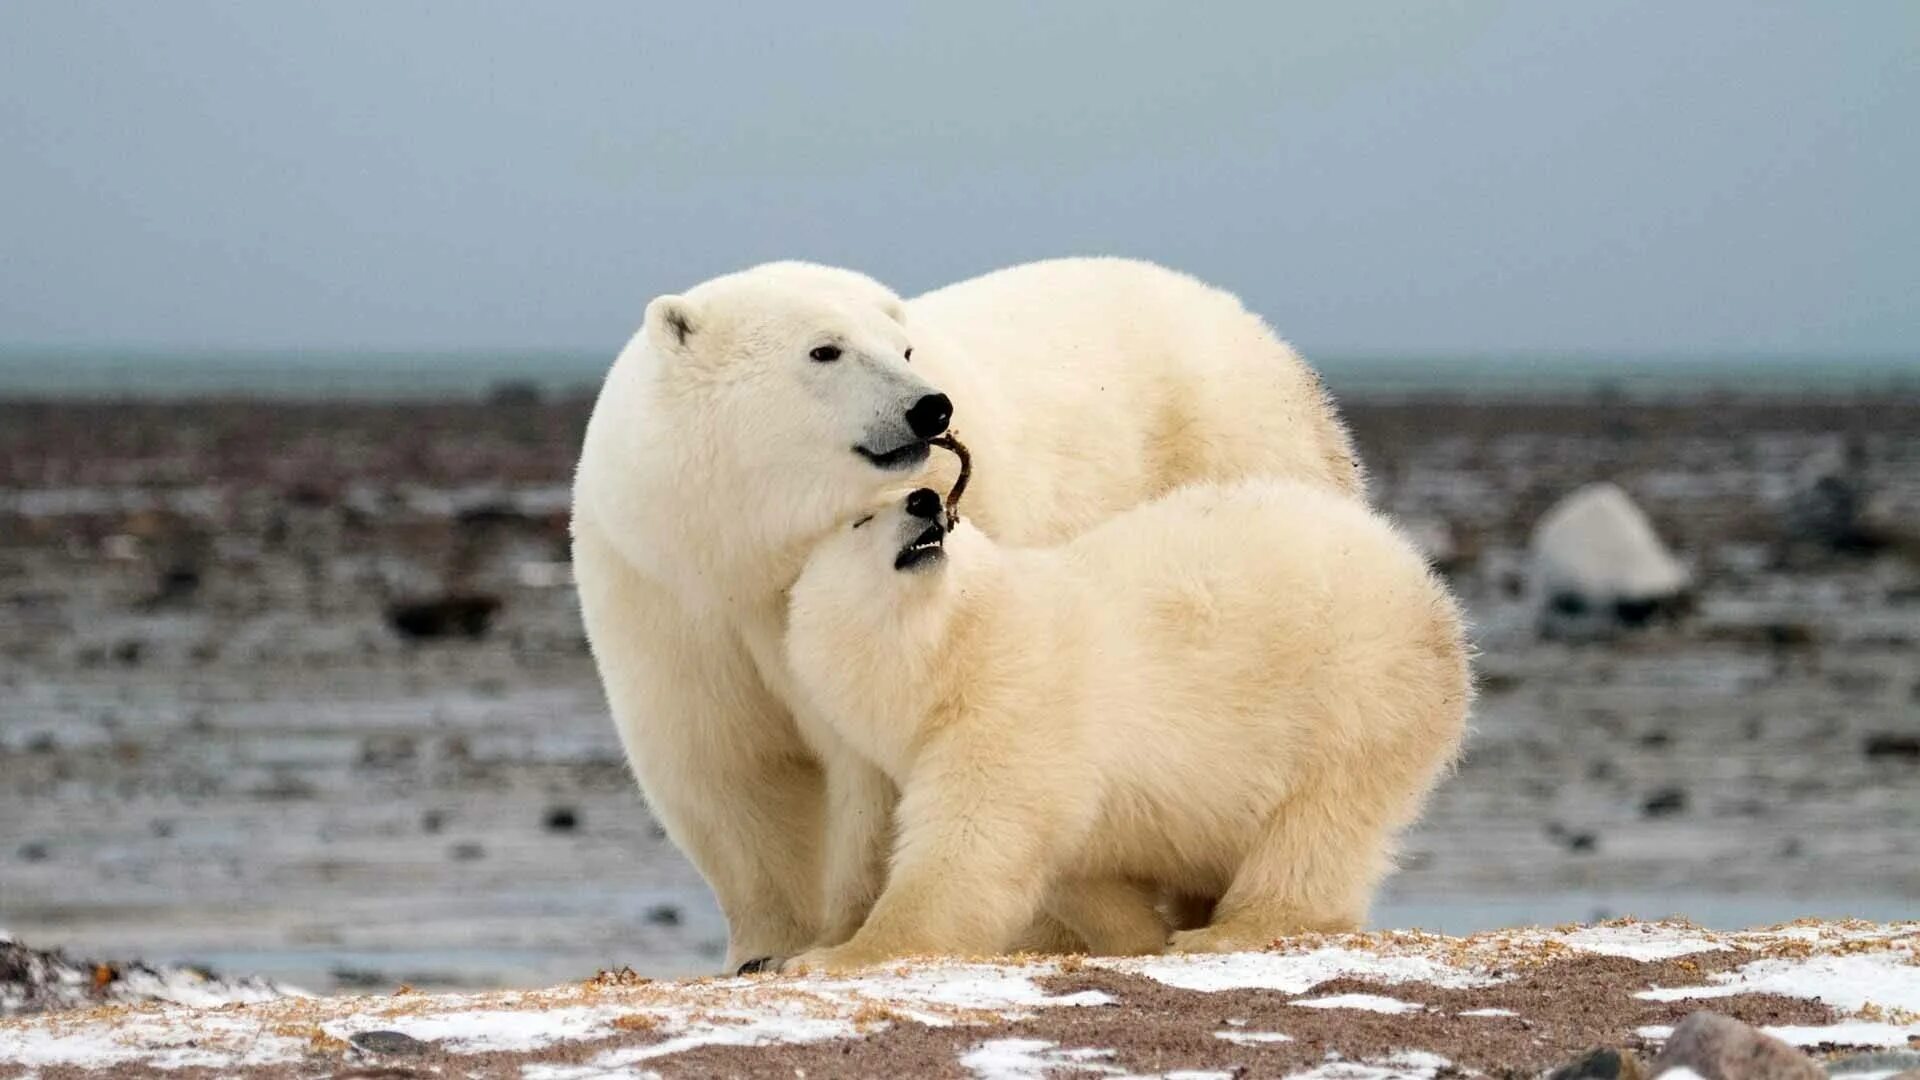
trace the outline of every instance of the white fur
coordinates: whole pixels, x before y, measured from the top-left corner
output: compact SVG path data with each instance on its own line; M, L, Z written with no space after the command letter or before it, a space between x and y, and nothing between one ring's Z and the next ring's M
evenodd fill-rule
M901 787L896 847L885 890L851 941L801 956L798 967L850 968L906 955L1002 952L1043 904L1099 952L1159 952L1170 930L1154 907L1164 892L1220 899L1208 925L1172 936L1182 952L1256 948L1287 932L1358 930L1398 832L1409 824L1460 743L1471 692L1463 627L1453 600L1414 547L1356 499L1300 483L1263 480L1195 485L1117 517L1058 548L1005 549L964 523L946 540L946 554L900 570L894 561L928 526L896 503L822 541L792 590L789 659L800 685L853 748L878 763Z
M730 961L797 950L853 932L879 884L892 791L882 775L845 756L827 723L794 706L799 700L783 656L785 594L813 541L889 491L951 483L954 463L943 453L918 472L882 472L853 452L854 444L895 439L904 428L901 409L936 387L955 402L954 428L974 451L978 472L968 510L986 531L1010 543L1054 543L1189 480L1250 475L1290 476L1357 496L1363 483L1346 434L1311 370L1232 296L1157 266L1116 259L1070 259L1014 267L907 301L860 274L794 262L757 267L651 303L645 322L609 372L587 432L575 489L575 567L588 634L627 754L655 814L712 885L731 924ZM834 364L813 363L808 351L828 342L845 350Z

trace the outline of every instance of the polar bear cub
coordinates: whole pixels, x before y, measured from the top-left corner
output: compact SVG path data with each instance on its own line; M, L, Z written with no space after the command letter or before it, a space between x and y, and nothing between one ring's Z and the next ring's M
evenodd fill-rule
M1285 933L1358 929L1390 861L1392 844L1458 750L1471 697L1468 651L1458 607L1412 545L1356 499L1295 481L1192 485L1120 515L1058 548L1003 548L966 522L949 527L939 496L924 487L851 522L817 546L791 592L787 652L800 686L852 746L886 771L902 790L889 881L862 928L845 944L801 954L788 968L834 970L906 955L999 953L1044 908L1102 952L1221 951L1259 947ZM1165 897L1217 899L1209 924L1173 934L1155 903Z

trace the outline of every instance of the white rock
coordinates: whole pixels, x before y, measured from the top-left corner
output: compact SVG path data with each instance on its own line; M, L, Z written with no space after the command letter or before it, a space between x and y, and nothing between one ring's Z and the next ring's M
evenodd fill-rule
M1602 628L1634 621L1633 610L1670 603L1686 591L1691 581L1687 570L1664 546L1646 516L1617 485L1597 482L1571 493L1550 509L1537 525L1532 540L1534 582L1550 626L1591 625Z

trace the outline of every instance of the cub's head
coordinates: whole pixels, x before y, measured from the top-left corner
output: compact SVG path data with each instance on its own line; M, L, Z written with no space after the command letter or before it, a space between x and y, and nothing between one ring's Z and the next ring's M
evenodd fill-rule
M961 587L990 543L969 523L950 528L942 499L931 489L921 488L863 511L830 532L815 547L788 595L787 656L796 680L818 707L843 718L865 718L872 731L891 730L922 716L943 690L967 647L952 637L967 591Z
M774 264L707 282L685 294L656 298L647 309L643 334L652 358L653 421L668 428L686 454L697 458L698 498L726 498L725 492L742 492L795 522L825 527L911 474L929 457L929 440L945 432L952 414L950 399L913 369L913 344L897 297L869 279L847 271L789 263Z
M870 596L891 581L905 587L941 575L946 569L949 525L943 500L930 488L917 488L903 498L894 499L859 516L837 532L828 536L814 551L808 574L827 576Z

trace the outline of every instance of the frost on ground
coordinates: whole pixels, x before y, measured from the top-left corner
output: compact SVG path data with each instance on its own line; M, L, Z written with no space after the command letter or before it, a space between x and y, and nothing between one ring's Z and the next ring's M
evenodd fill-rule
M137 1075L199 1067L225 1075L316 1076L352 1067L561 1080L617 1077L967 1074L975 1077L1292 1075L1331 1078L1431 1077L1456 1071L1545 1070L1597 1044L1652 1051L1688 1013L1705 1006L1761 1027L1792 1044L1828 1052L1920 1046L1920 924L1808 923L1737 933L1711 933L1683 923L1621 923L1452 937L1397 932L1290 939L1258 954L1124 959L1022 958L999 962L912 962L853 976L773 976L656 982L621 972L542 991L317 998L176 997L140 1004L111 1004L0 1021L0 1078L58 1069Z

